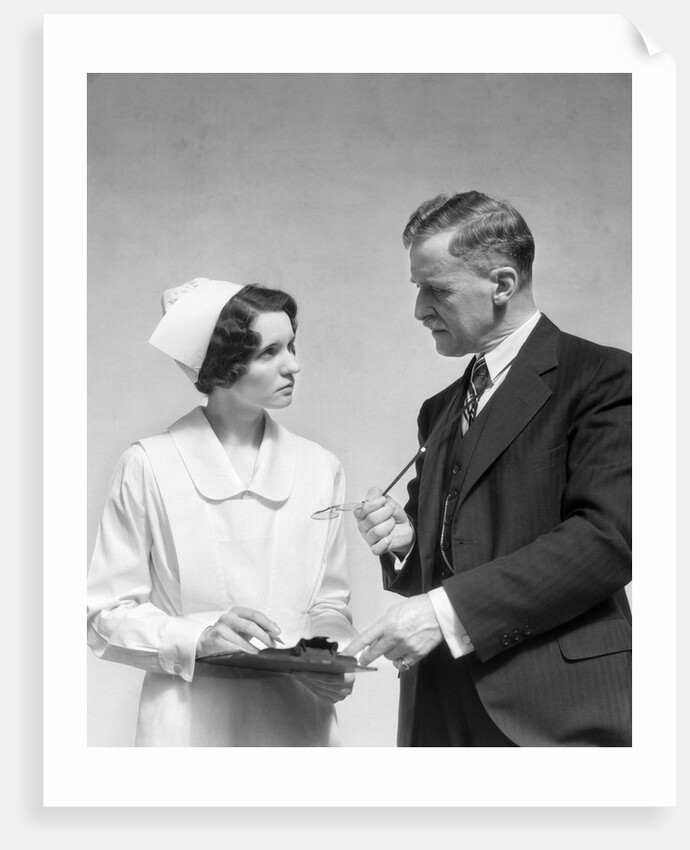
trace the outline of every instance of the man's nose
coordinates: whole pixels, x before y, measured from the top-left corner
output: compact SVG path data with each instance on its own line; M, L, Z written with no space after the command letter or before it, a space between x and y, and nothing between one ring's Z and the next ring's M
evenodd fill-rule
M419 289L416 297L414 311L414 317L421 322L433 314L433 311L429 305L423 289Z

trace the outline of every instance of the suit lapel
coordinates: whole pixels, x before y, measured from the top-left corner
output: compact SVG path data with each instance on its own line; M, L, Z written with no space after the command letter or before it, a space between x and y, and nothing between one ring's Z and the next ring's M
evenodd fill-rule
M560 331L543 315L532 333L523 345L511 367L508 375L463 439L463 450L466 466L466 473L460 488L459 502L462 502L476 482L527 425L550 397L551 391L540 375L557 367L557 341Z

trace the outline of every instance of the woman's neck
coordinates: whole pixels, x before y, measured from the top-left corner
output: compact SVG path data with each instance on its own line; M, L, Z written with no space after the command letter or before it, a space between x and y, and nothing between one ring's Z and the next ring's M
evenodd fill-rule
M264 410L259 408L250 408L235 404L233 399L225 394L216 390L209 396L207 406L203 409L207 419L218 439L226 448L239 447L250 447L258 448L262 441L264 429Z

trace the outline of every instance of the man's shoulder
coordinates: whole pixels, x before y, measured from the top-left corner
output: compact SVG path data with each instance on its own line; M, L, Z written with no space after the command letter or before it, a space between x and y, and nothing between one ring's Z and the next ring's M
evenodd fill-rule
M569 333L560 331L558 342L558 359L560 365L577 364L582 368L589 364L596 367L605 364L623 369L630 369L632 361L632 356L630 352L617 347L606 345Z

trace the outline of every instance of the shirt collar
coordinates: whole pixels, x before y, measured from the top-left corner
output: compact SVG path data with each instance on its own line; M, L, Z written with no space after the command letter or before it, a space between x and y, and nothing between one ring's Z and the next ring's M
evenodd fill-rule
M286 500L292 491L296 469L297 454L294 436L282 426L274 422L265 411L265 427L253 478L248 487L244 485L203 412L203 408L199 406L170 426L168 430L196 488L206 498L220 500L250 492L268 500L278 502Z
M484 357L492 383L496 378L513 360L541 317L541 313L537 310L527 321L499 343L496 347L485 353Z

